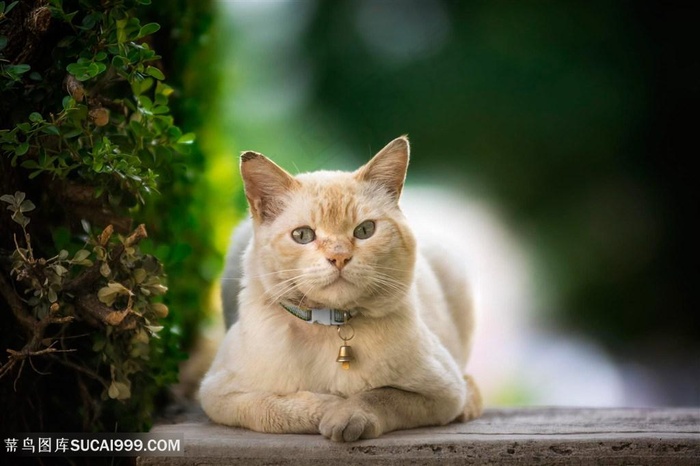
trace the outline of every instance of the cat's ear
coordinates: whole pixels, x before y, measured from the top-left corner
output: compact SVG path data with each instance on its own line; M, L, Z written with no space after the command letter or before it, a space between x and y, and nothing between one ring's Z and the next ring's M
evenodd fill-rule
M253 217L258 223L274 219L284 209L284 199L287 193L299 186L299 182L294 177L260 153L248 151L241 154L240 161L240 172L244 182L245 193L248 200Z
M409 159L410 148L407 136L402 136L395 139L388 144L380 151L365 165L358 169L355 176L360 180L365 181L372 181L377 183L382 186L397 202L401 194L406 175Z

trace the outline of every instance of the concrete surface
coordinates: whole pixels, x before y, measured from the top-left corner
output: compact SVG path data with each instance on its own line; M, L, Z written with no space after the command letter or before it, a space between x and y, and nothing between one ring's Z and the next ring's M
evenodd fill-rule
M347 444L334 443L318 435L284 435L264 434L212 424L200 413L176 424L156 426L153 431L161 434L184 433L185 457L141 457L136 463L140 465L360 465L424 465L481 464L515 465L538 464L614 465L626 464L643 465L700 465L700 408L620 409L531 408L527 409L490 409L480 419L467 423L456 423L444 427L424 428L394 432L373 440L365 440Z

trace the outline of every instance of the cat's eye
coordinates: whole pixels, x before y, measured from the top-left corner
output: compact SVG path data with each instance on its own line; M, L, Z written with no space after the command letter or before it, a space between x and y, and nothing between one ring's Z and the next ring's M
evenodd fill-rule
M297 228L292 231L291 235L294 241L300 244L307 244L313 241L316 236L314 230L307 226Z
M375 222L371 220L368 220L363 222L355 228L354 233L355 238L362 239L366 239L370 237L374 234L375 230Z

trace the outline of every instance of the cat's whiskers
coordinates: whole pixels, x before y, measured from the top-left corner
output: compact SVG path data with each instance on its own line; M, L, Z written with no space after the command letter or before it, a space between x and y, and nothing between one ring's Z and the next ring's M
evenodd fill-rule
M307 290L308 291L304 293L302 297L299 301L301 303L303 303L306 298L308 294L316 288L318 287L317 285L315 286L313 286Z
M375 271L375 276L382 279L397 284L395 285L399 285L405 289L408 288L408 284L405 283L396 278L391 275L381 272Z
M273 272L262 273L255 275L249 275L250 278L259 278L268 277L271 275L279 275L294 272L304 271L306 270L305 266L304 268L288 269L284 269L272 271Z
M292 269L276 270L272 272L258 274L256 275L246 275L250 278L261 278L268 277L271 275L279 275L284 273L295 272L301 270L306 270L301 268L299 269ZM221 281L228 280L243 280L244 274L236 276L225 276L221 277Z
M388 275L380 272L375 272L370 281L370 286L379 292L386 292L400 294L405 293L408 288L407 284L403 283Z
M385 294L399 294L403 291L395 286L395 285L379 281L377 281L373 284L374 289L377 291L376 295Z
M311 272L304 272L283 280L275 284L266 290L265 293L268 304L272 304L278 301L284 296L292 292L297 288L301 287L307 283L306 278L313 273ZM285 273L308 270L305 268L294 268L290 269L286 269L260 274L250 276L250 278L256 278L258 279L273 276L278 276ZM226 277L230 280L234 280L234 278Z
M298 287L300 283L300 280L303 280L304 276L300 275L285 280L274 285L266 290L266 295L271 296L271 301L284 295Z
M399 271L404 271L405 269L375 265L370 265L364 264L355 272L365 277L369 277L369 285L381 285L384 287L391 287L394 291L401 292L405 292L409 287L409 285L389 274L381 271L382 270Z
M296 290L312 281L312 277L316 274L312 271L294 276L274 285L266 291L266 295L268 295L270 304L277 302L284 296Z
M370 267L374 269L379 269L404 272L406 271L406 267L402 268L391 267L374 264Z
M404 276L407 272L406 268L392 267L388 267L381 265L375 265L371 268L376 272L391 277L388 273L380 272L378 271L383 271L391 273L392 272L399 272L400 275Z
M331 285L336 281L337 277L329 278L318 274L323 271L311 269L307 268L294 268L278 270L249 276L249 278L255 279L274 278L297 272L301 272L277 282L265 290L266 302L273 304L285 298L303 303L307 296L312 293L320 287ZM400 268L382 265L365 263L356 265L353 273L341 275L343 279L352 285L360 288L364 287L368 295L373 296L387 295L391 296L405 293L410 286L396 278L392 272L405 272L405 268ZM222 280L235 280L235 277L223 277Z

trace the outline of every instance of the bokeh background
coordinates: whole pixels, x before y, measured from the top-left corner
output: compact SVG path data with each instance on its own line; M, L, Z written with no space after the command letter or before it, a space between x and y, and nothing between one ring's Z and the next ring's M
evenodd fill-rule
M437 231L455 221L465 230L461 245L468 249L482 313L471 370L484 385L488 405L539 404L606 406L700 405L700 328L694 291L697 274L691 259L697 234L691 224L697 210L693 173L685 162L698 146L690 138L697 125L699 63L696 44L697 8L693 2L462 2L431 0L389 1L265 1L214 1L212 28L203 37L212 53L186 71L182 80L200 82L213 97L206 103L198 136L207 186L201 202L213 218L208 228L220 256L202 265L209 277L219 273L230 230L245 214L245 202L237 170L237 154L243 150L258 150L293 172L321 169L354 169L394 137L408 133L413 147L407 190L437 217L427 225Z

